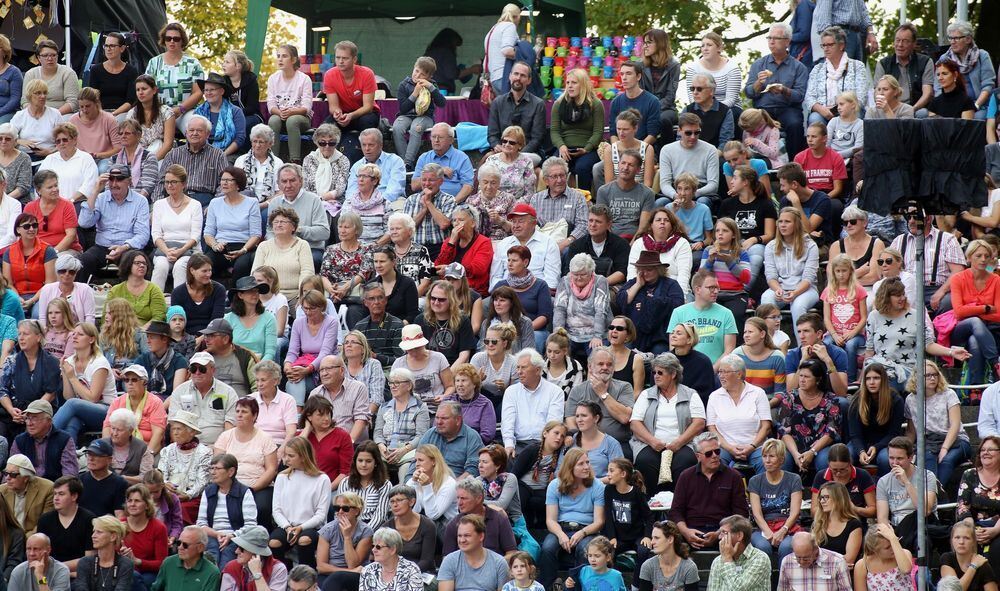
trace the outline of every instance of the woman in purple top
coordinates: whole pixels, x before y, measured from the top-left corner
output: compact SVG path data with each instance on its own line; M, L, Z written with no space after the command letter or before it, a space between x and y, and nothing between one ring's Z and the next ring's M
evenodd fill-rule
M183 521L179 499L177 495L165 489L163 474L159 470L154 468L143 475L142 483L146 486L150 493L156 507L156 517L166 525L168 536L168 545L172 546L174 542L178 539L183 527Z
M336 316L326 314L326 298L318 290L308 290L300 299L302 309L304 313L296 318L292 326L289 348L284 363L284 371L288 379L286 390L295 399L298 406L302 406L309 391L317 385L319 368L322 358L335 352L338 333L338 322Z
M454 371L455 393L445 399L458 401L462 409L463 423L478 432L484 444L492 442L496 436L497 419L494 404L480 392L480 388L482 380L479 369L470 364L464 363L457 366Z

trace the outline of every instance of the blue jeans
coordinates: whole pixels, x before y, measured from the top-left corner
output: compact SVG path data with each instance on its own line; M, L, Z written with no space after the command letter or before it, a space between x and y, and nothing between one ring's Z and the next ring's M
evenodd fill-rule
M830 446L827 446L818 452L811 465L816 472L824 471L828 466L828 458ZM785 457L783 465L784 470L797 475L799 471L797 464L792 456L789 452ZM798 453L803 453L804 449L809 449L800 447Z
M753 468L756 474L762 474L765 470L762 459L762 452L760 448L757 448L750 454L745 463L749 463ZM729 452L720 449L720 458L725 465L732 467L737 462Z
M825 125L828 123L828 120L816 111L811 111L808 116L807 122L807 126L812 124L819 123Z
M82 430L93 431L101 430L108 411L108 405L90 402L79 398L71 398L60 407L53 418L53 426L58 429L66 431L75 441Z
M412 117L399 114L392 127L392 133L397 153L403 153L404 162L408 167L412 167L417 159L423 139L423 133L429 131L434 122L433 117L423 116ZM410 138L407 140L407 133Z
M969 442L963 439L958 439L951 449L947 453L943 461L939 462L937 454L929 450L925 455L925 463L926 469L934 472L943 486L947 486L952 475L955 469L965 461L971 458L971 446Z
M206 552L215 558L216 564L220 570L224 569L226 565L236 557L236 545L231 541L227 544L225 548L220 550L218 539L209 536L206 548Z
M890 466L888 462L888 447L877 450L876 464L878 468L878 476L880 477L886 475L890 470ZM862 450L852 443L848 443L848 447L850 451L853 463L856 465L860 465L860 454Z
M556 577L560 564L560 560L568 555L559 544L558 540L554 534L548 533L543 541L539 558L539 574L538 581L547 589L551 587ZM594 536L586 536L573 548L573 566L577 566L587 564L586 548ZM571 532L566 533L572 538Z
M777 300L773 290L768 289L761 295L761 303L768 303L776 305L780 309L790 307L792 316L792 326L796 326L798 318L812 309L819 301L819 295L814 287L801 294L792 301L790 305L786 302Z
M784 558L792 552L792 534L786 535L780 543L777 549L767 540L765 539L760 531L753 531L751 538L751 543L754 547L768 555L771 558L772 564L775 564L775 555L777 552L777 565L781 564Z
M546 344L547 339L551 333L547 330L535 330L534 333L535 346L536 350L544 355Z
M858 353L862 350L865 345L866 340L864 336L858 335L846 341L843 347L847 354L847 377L848 383L855 381L858 369L857 362ZM832 337L828 333L824 338L824 343L828 345L835 345Z
M971 317L960 321L955 327L951 336L951 344L963 346L972 354L971 358L967 361L971 383L976 384L986 383L986 373L997 360L998 356L998 348L994 337L983 320L977 317Z

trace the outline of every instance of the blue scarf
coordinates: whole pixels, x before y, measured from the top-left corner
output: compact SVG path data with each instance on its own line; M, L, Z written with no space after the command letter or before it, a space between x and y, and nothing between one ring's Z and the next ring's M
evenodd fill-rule
M211 145L224 151L234 140L236 135L235 125L233 119L233 109L235 108L231 102L227 100L223 100L216 121L213 126L213 135L211 139ZM196 108L195 113L212 120L211 107L207 102L204 102Z

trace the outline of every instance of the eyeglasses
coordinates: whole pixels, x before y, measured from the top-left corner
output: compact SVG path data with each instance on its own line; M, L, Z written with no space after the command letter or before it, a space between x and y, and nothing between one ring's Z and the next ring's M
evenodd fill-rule
M61 270L57 270L57 274L75 274L77 271L74 269L59 269Z
M768 316L764 319L769 320L781 320L781 316L780 314L776 314L774 315Z
M58 145L59 144L68 143L71 141L70 138L66 137L62 137L54 139L54 143Z
M500 343L500 339L496 339L484 338L482 342L486 345L496 345Z
M49 53L45 54L40 54L37 56L41 59L55 59L59 56L58 55L57 53Z
M821 501L826 501L831 499L831 496L827 494L828 495L819 495L818 499Z
M948 36L948 40L954 42L954 41L958 41L967 37L966 35L961 35L963 36Z
M347 513L356 507L351 506L341 505L332 505L333 511L338 513L343 512Z
M1000 449L996 448L981 448L980 450L980 454L982 455L991 454L995 453L1000 452Z
M179 180L165 180L163 181L165 185L174 185L183 184L183 181ZM223 180L227 180L227 179L221 179ZM233 179L229 179L228 180L232 180Z
M389 384L390 387L399 387L405 384L408 384L409 382L405 380L399 380L397 381L390 381Z
M189 366L192 374L206 373L209 367L200 365L193 364Z
M881 259L877 259L876 263L880 266L889 265L896 261L892 258L888 258L884 259L879 258Z
M433 296L429 296L431 302L434 303L445 303L449 300L446 298L437 297Z
M519 142L516 140L506 139L502 139L500 143L503 145L519 145Z
M36 230L40 227L38 223L27 223L20 226L18 226L22 229L27 230Z
M365 298L365 299L370 302L379 302L387 300L386 296L369 296Z
M123 46L119 44L104 44L103 47L105 50L112 49L120 48Z
M618 325L610 325L608 330L615 331L627 331L627 327L626 326Z
M231 177L222 177L221 179L220 177L220 182L235 182L235 179Z
M683 132L684 135L689 137L694 136L700 136L701 132L701 130L689 130Z
M147 266L148 266L147 262L144 260L134 260L133 265L146 267Z
M691 89L694 92L700 92L706 89L708 87L696 86L692 86Z
M360 180L360 178L364 178L372 180L375 180L376 178L375 176L366 174L365 175L359 174L357 176Z
M327 147L336 146L336 142L330 141L319 141L315 142L317 146L323 147Z
M843 222L847 225L852 226L857 224L862 220L856 219L849 219L851 220L846 220Z
M721 369L716 372L719 376L725 375L729 375L739 373L735 370L729 369Z
M721 451L721 449L713 449L711 450L704 451L702 452L698 452L700 453L706 457L711 457L715 456L720 455Z
M824 49L831 48L837 45L836 43L821 43L820 46Z
M182 41L182 37L178 36L165 36L163 40L167 43L178 43Z
M938 373L928 372L924 374L925 380L928 379L937 379L938 377Z

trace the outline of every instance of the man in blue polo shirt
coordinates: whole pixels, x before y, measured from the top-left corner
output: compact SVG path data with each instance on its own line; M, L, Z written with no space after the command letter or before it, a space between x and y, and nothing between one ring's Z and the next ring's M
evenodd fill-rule
M798 337L799 347L789 349L786 355L786 383L788 392L798 388L798 378L797 374L799 366L803 360L814 358L819 360L825 364L829 371L830 382L834 393L839 397L847 397L847 353L841 348L833 344L824 344L824 325L822 317L818 313L808 312L799 317L796 327L796 332Z
M86 282L94 272L119 259L127 250L144 248L151 238L149 201L130 187L131 169L125 164L116 164L111 167L108 173L101 175L80 210L79 225L83 228L96 228L95 244L80 256L83 267L79 274L80 281Z
M789 54L789 47L791 43L792 29L787 23L777 23L772 25L766 37L770 53L756 60L750 67L744 94L753 102L753 107L765 110L775 119L780 122L786 134L787 154L797 154L806 147L804 133L802 103L807 88L809 69Z
M439 449L452 472L459 480L467 477L479 475L478 466L479 451L483 445L482 438L475 430L464 424L461 406L457 401L441 402L434 419L434 427L427 430L417 443L417 448L426 444L433 444ZM411 477L415 468L415 463L411 463L406 479Z
M473 186L474 170L468 156L453 145L455 137L453 128L446 123L437 123L431 129L430 134L432 150L420 155L415 166L410 188L415 192L419 192L421 188L421 174L425 165L431 163L437 163L444 168L444 180L441 190L448 194L453 196L456 204L462 203L472 192Z

